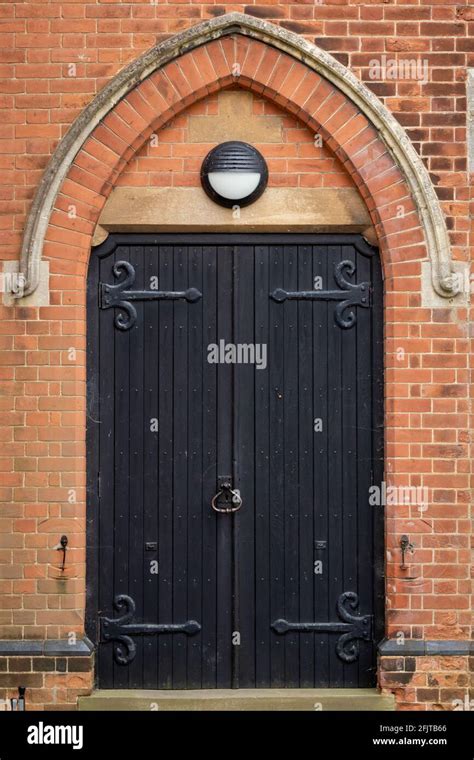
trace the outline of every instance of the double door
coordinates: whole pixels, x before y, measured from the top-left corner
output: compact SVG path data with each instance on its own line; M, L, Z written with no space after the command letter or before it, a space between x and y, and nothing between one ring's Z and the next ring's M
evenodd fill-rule
M381 475L382 342L381 281L378 254L358 236L278 235L115 235L92 252L88 293L88 629L98 648L98 683L100 688L363 687L374 685L375 644L382 617L381 508L369 505L369 488Z

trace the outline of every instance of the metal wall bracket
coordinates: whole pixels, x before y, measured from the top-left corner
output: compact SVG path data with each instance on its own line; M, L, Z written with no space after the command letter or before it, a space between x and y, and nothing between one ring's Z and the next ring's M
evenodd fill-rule
M62 535L60 539L60 542L57 548L58 550L63 552L63 556L61 568L61 572L65 570L66 556L67 549L69 541L68 542L68 538L66 535Z
M121 665L129 665L136 656L136 645L130 636L181 633L193 635L201 631L201 626L197 621L189 620L181 624L167 624L133 623L136 607L134 600L128 595L122 594L115 597L114 606L118 613L123 612L121 616L117 618L100 617L101 631L101 642L114 641L114 660Z
M370 282L365 282L355 285L344 278L344 269L351 277L355 272L355 265L349 260L343 260L334 266L334 279L341 290L331 290L289 291L279 288L270 293L270 297L278 303L282 303L286 300L312 300L341 301L335 308L334 316L336 323L342 328L350 328L356 323L356 314L352 307L359 306L370 308ZM349 309L345 317L344 312Z
M117 285L99 282L99 304L101 309L118 308L122 310L115 317L115 326L121 330L128 330L135 324L137 317L136 309L130 301L161 300L174 300L183 299L191 303L198 301L203 295L197 288L190 288L184 291L168 291L150 290L144 291L126 290L135 282L135 269L128 261L119 261L113 266L112 270L115 277L120 278L124 272L125 276Z
M307 633L314 632L325 633L338 632L342 633L336 644L336 652L340 659L347 663L355 662L359 655L359 639L370 641L372 636L372 616L368 615L362 616L355 614L349 610L357 611L359 603L358 595L354 592L348 591L341 594L336 605L337 612L342 622L312 623L295 623L282 619L275 620L271 627L276 633L282 635L293 631Z
M402 559L400 566L401 569L407 569L406 558L406 554L409 550L409 552L414 553L414 545L406 534L403 534L400 539L400 544Z

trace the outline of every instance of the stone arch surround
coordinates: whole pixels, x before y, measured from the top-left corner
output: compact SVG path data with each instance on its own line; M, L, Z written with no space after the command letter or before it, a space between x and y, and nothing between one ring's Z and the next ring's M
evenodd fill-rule
M399 262L430 259L432 266L432 284L437 294L448 298L456 295L459 285L453 268L443 215L426 170L403 130L375 96L335 59L297 36L266 22L235 12L201 24L160 44L117 75L75 122L53 156L40 185L25 228L20 267L26 279L25 296L35 291L39 280L39 264L43 251L53 261L61 256L61 231L66 229L81 261L90 243L90 231L119 173L149 135L182 109L207 94L234 84L258 92L282 106L318 132L346 167L365 200L378 235L386 280L394 275L393 266ZM78 217L73 225L64 209L65 199L80 206Z

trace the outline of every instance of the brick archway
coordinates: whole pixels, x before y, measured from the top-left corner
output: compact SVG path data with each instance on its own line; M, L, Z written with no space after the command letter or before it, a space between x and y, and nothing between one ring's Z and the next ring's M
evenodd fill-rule
M89 232L87 221L94 220L94 209L100 207L118 173L147 135L180 110L206 94L240 80L241 86L256 90L292 112L321 134L345 165L363 194L377 230L383 253L386 277L393 276L390 265L401 260L428 259L431 264L431 278L434 291L446 299L459 294L461 283L452 263L449 240L443 214L426 168L399 124L378 99L346 68L330 55L295 34L267 22L239 13L230 13L186 30L152 48L115 76L79 116L58 146L43 176L25 225L19 271L24 285L14 293L16 298L31 294L37 287L44 242L48 239L51 258L59 256L50 245L56 241L49 228L52 213L58 226L73 231L54 212L61 212L60 190L74 201L77 192L66 183L81 171L81 161L92 171L98 170L102 182L84 182L84 188L96 188L101 198L91 198L75 228Z
M427 253L423 231L416 206L406 179L376 129L350 99L316 72L290 56L260 41L241 35L233 35L203 45L170 62L141 82L120 101L96 127L78 152L63 182L55 203L45 238L44 250L55 272L55 261L73 256L80 268L80 274L85 274L93 231L103 206L122 170L147 139L170 119L193 103L211 93L235 85L259 93L294 114L323 138L324 144L335 153L353 179L366 203L379 239L387 287L403 262L427 259ZM77 218L71 219L70 206L77 208Z

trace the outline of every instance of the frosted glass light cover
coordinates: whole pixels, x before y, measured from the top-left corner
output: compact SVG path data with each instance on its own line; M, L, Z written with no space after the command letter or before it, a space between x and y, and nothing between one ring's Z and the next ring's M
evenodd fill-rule
M208 174L208 179L211 186L217 194L230 200L240 200L246 198L254 192L259 184L261 176L258 172L212 172Z

